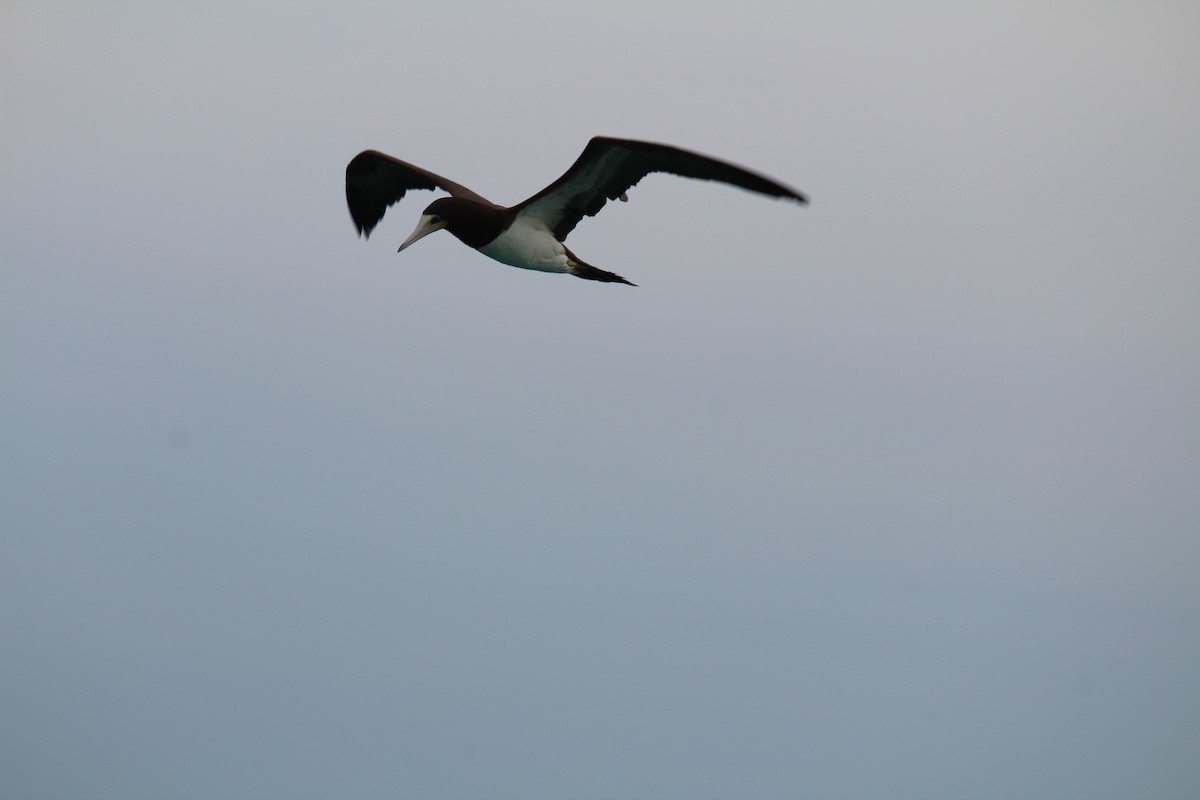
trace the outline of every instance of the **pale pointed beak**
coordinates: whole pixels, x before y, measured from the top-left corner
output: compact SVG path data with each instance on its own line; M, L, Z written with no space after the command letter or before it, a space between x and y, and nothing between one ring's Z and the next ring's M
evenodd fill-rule
M406 248L423 237L443 228L447 225L447 221L438 219L435 223L433 215L427 214L421 217L416 228L410 236L399 247L397 252L403 251Z

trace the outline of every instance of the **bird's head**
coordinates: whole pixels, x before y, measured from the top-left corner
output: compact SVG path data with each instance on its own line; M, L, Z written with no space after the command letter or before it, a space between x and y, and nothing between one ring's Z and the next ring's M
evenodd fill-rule
M455 198L439 198L427 207L421 217L416 228L406 241L400 245L397 252L402 251L421 238L448 226L450 222L447 214L452 213L452 209L447 207L447 202L452 204Z
M402 250L421 238L438 230L445 229L469 246L477 248L495 239L511 221L510 210L472 199L452 196L437 199L426 208L414 232L398 249Z

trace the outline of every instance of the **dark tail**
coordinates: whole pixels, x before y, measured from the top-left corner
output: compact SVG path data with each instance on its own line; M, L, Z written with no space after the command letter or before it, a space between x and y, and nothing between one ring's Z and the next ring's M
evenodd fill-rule
M614 273L606 271L585 263L568 251L569 265L572 274L582 279L604 282L612 282L635 286L632 282Z

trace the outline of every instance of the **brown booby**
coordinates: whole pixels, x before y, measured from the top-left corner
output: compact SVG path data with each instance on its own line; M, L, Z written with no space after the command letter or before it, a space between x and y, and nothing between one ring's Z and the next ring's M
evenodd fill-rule
M509 208L494 204L472 190L424 169L371 149L358 154L346 167L346 192L350 213L360 235L369 236L389 206L401 200L409 189L443 190L451 194L429 204L411 236L399 248L398 253L430 233L445 228L465 244L502 263L521 268L548 272L567 273L589 280L635 285L618 275L587 264L565 247L564 240L584 216L595 216L609 200L627 201L626 191L650 173L663 172L696 179L719 181L763 194L807 204L807 196L769 178L717 159L663 144L595 136L567 172L533 196Z

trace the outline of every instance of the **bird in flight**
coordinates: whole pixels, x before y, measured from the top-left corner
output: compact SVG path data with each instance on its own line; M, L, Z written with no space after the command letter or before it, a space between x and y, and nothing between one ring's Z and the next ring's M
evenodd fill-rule
M369 236L389 206L401 200L410 189L443 190L451 195L434 200L425 210L411 236L398 247L400 252L428 234L445 228L465 244L501 263L524 269L569 274L588 280L635 285L622 277L584 262L562 243L584 216L595 216L609 200L627 201L626 192L649 173L663 172L696 179L718 181L770 196L808 204L807 196L776 181L724 161L663 144L595 136L565 174L529 198L511 207L496 205L466 187L424 169L371 149L352 158L346 169L346 192L350 213L360 235Z

